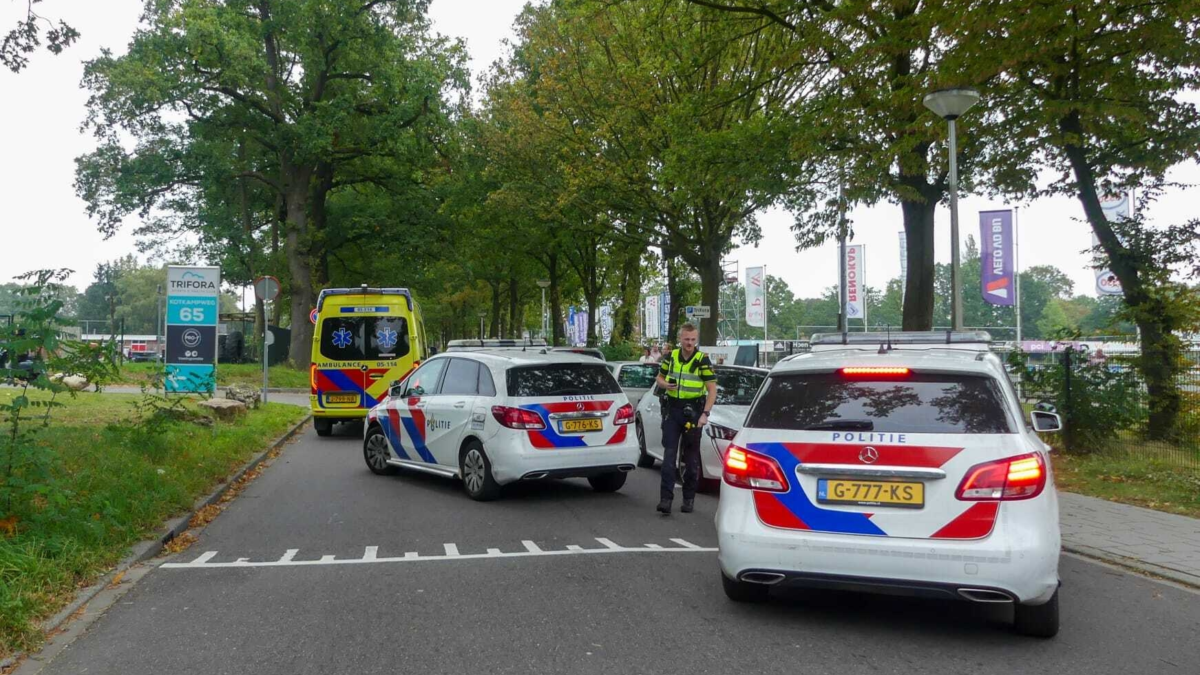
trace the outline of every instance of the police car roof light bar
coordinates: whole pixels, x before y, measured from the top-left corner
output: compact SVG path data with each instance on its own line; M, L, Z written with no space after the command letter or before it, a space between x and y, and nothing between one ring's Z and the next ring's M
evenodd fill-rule
M987 345L992 342L992 336L986 331L898 331L894 333L889 332L822 333L812 334L810 345L837 345L859 346L875 345L885 341L889 346L900 345L968 344L980 344Z
M382 288L372 288L364 284L358 288L328 288L320 291L317 302L317 309L319 313L323 307L323 303L326 298L330 296L341 295L364 295L368 294L391 295L400 295L405 297L409 311L414 311L413 299L409 289L392 287Z

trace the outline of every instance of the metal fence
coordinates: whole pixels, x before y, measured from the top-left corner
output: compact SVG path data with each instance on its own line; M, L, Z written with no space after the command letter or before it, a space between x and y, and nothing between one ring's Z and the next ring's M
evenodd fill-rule
M1026 367L1014 369L1015 379L1020 381L1023 399L1031 404L1043 401L1055 403L1063 417L1065 429L1062 440L1070 449L1086 451L1096 450L1125 452L1148 461L1158 461L1172 467L1200 471L1200 350L1185 352L1186 366L1176 379L1182 399L1179 421L1170 440L1160 440L1161 430L1150 428L1150 399L1136 354L1101 355L1070 349L1056 352L1024 355Z

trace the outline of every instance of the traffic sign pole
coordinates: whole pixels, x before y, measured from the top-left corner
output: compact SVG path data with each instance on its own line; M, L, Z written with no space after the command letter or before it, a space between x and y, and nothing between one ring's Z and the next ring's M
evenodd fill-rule
M254 287L256 297L264 302L263 341L263 356L262 360L263 374L263 380L261 400L264 404L268 402L268 372L269 367L268 348L273 341L273 335L270 331L268 318L270 315L269 306L278 296L280 289L280 282L273 276L262 276L255 280Z

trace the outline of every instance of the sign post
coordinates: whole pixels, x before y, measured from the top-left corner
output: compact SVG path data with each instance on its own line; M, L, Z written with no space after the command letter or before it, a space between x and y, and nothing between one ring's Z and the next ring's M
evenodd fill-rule
M215 390L215 372L219 299L221 276L219 266L175 266L168 266L167 319L165 353L165 391L183 393L203 391L211 393Z
M280 289L280 284L277 278L270 276L261 276L254 281L254 289L256 298L263 301L264 305L263 338L263 356L262 360L263 372L263 382L261 399L264 404L268 402L268 371L269 365L268 348L274 341L274 334L270 332L267 317L270 317L269 306L278 296Z

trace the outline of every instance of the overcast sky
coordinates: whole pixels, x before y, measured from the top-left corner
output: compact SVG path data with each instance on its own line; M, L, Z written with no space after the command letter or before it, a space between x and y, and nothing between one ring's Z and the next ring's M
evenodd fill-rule
M45 16L68 19L82 34L80 41L58 57L39 50L32 58L30 67L19 75L0 69L0 145L6 160L0 163L0 192L2 196L0 282L31 269L66 266L77 271L70 281L82 290L90 282L96 264L136 251L130 224L118 235L105 241L85 213L85 204L74 195L74 158L95 148L93 140L77 130L85 115L86 93L79 88L83 61L97 56L102 46L123 54L135 28L143 0L48 0L37 7ZM1094 278L1083 250L1090 246L1090 228L1081 221L1082 209L1074 199L1043 199L1020 206L1020 266L1056 265L1075 281L1075 293L1095 295ZM764 238L757 247L740 247L729 257L742 267L766 264L768 274L784 278L798 296L810 298L836 282L837 258L834 244L797 253L789 227L793 219L784 211L770 211L759 216ZM511 36L512 21L525 3L521 0L432 0L431 15L437 32L466 39L472 57L471 66L477 76L502 54L502 40ZM879 288L900 272L898 233L903 229L899 206L884 205L853 210L855 243L866 244L866 283ZM1162 223L1183 221L1197 214L1187 202L1200 199L1200 188L1171 191L1150 210L1151 219ZM961 237L978 233L978 211L1010 207L1015 205L967 196L960 200ZM939 207L936 222L937 261L949 262L949 213ZM6 32L24 12L25 0L0 0L0 27ZM1171 177L1180 182L1200 183L1200 168L1190 165L1176 168Z

